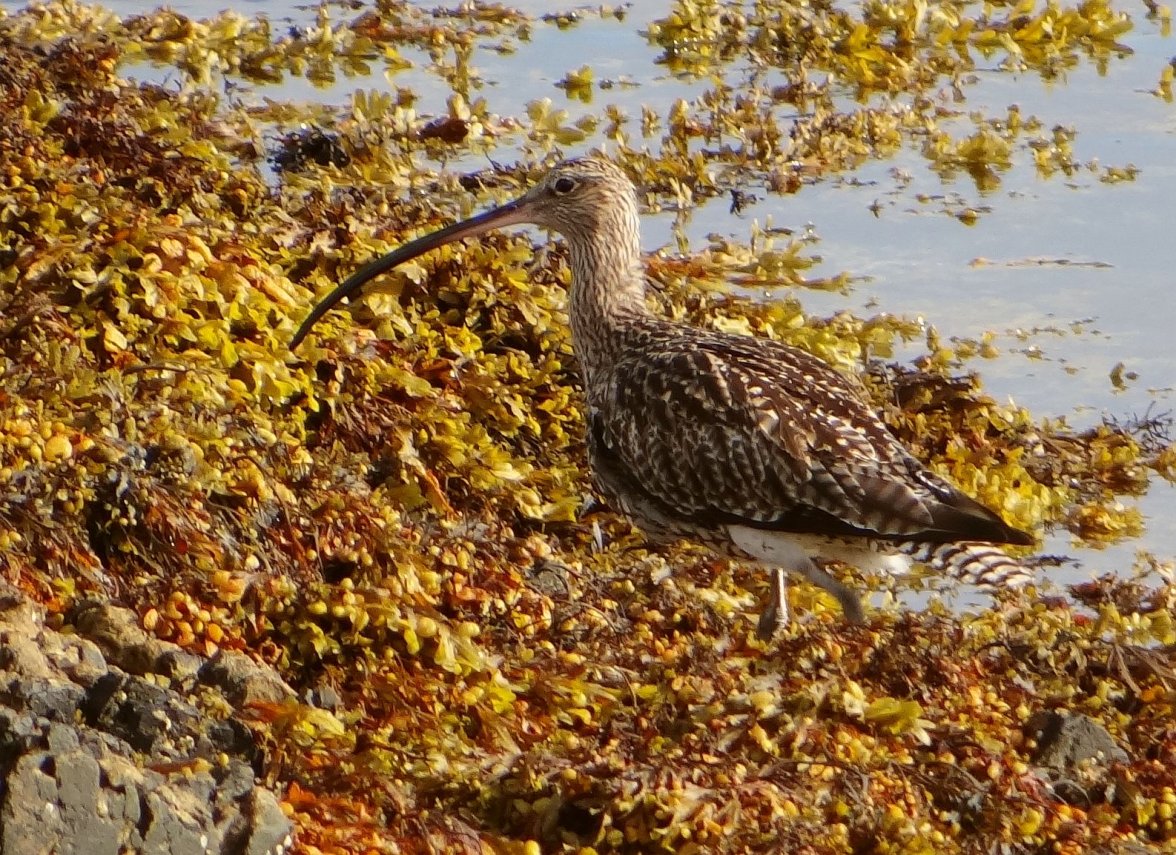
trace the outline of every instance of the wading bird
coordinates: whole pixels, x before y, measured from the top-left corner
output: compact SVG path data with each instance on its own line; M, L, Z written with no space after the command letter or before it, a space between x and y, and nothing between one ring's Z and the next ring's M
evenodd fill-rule
M589 464L600 493L655 540L692 539L730 556L757 559L772 568L771 597L756 630L765 639L787 621L786 572L793 572L833 594L850 622L863 621L858 593L831 577L814 559L835 559L866 569L903 572L912 559L986 588L1028 582L1029 570L992 544L1032 545L1033 539L922 466L892 435L867 402L858 384L808 353L776 341L695 327L656 316L646 304L636 191L623 171L607 160L589 157L561 162L519 199L411 242L360 269L314 307L290 343L294 349L328 310L378 275L435 247L509 225L528 223L560 233L568 243L572 275L569 308L571 330L586 395Z

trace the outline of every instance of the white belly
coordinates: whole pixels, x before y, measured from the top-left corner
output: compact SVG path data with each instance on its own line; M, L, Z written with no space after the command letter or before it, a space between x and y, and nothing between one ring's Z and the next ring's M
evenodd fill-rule
M744 526L729 526L728 534L733 544L752 558L772 566L799 571L812 559L836 560L858 568L863 571L902 575L909 571L911 561L906 555L888 550L886 542L767 531Z

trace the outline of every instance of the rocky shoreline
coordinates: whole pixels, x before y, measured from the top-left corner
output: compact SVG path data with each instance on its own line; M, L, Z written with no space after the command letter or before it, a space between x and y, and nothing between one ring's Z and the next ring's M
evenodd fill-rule
M294 828L274 793L255 783L261 757L249 726L237 716L210 713L208 698L223 698L227 710L255 700L281 701L294 694L276 675L239 653L225 652L206 660L145 634L129 610L95 602L84 603L71 614L75 635L46 627L43 608L7 585L0 589L0 851L7 855L136 853L273 855L291 848Z

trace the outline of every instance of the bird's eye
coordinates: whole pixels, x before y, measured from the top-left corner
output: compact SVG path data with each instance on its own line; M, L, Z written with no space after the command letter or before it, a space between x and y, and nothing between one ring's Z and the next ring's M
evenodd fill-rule
M562 195L568 194L576 187L576 183L573 179L566 177L561 177L556 180L553 185L553 189L557 194Z

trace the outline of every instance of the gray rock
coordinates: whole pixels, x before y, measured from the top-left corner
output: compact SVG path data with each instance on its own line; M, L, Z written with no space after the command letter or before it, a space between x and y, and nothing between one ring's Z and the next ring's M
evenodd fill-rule
M39 677L22 678L16 674L0 672L0 702L13 709L31 714L35 717L70 723L85 696L84 690L70 682Z
M1042 711L1033 715L1025 725L1024 734L1036 743L1031 759L1036 766L1038 775L1049 787L1055 797L1062 801L1086 806L1108 800L1114 795L1115 786L1109 771L1110 764L1128 761L1128 756L1104 727L1086 715L1062 711Z
M291 846L293 828L273 794L255 785L256 746L244 722L207 715L186 698L142 677L158 664L172 683L194 683L206 664L198 658L146 635L128 610L92 603L77 611L85 626L81 637L45 629L40 609L0 584L0 847L4 855L100 855L134 852L149 855L281 854ZM256 673L265 669L251 662L252 671L242 678L249 686L284 685L275 674L268 681ZM120 665L145 671L129 674Z
M184 791L160 789L147 794L145 801L145 826L142 847L144 852L173 853L177 855L205 855L205 830L211 823L207 805L197 801Z
M71 726L63 724L51 723L46 734L46 743L49 751L54 754L65 753L78 750L80 746L80 741L76 730Z
M87 685L107 670L106 661L97 646L88 640L56 632L43 630L41 610L27 601L18 604L9 596L0 601L0 670L9 671L23 678L36 677L49 680L63 672L72 681L81 685Z
M57 755L52 755L55 759L54 774L57 784L57 800L62 825L72 833L75 851L116 855L119 849L120 827L110 817L106 794L101 791L98 764L94 758L79 751Z
M12 624L0 623L0 669L25 677L38 677L45 680L55 673L41 649L37 637L39 631L27 634L24 630L14 628Z
M342 704L342 699L339 694L331 685L323 685L306 691L303 697L306 704L333 711L338 709Z
M201 669L207 662L200 657L179 649L163 651L157 658L154 664L154 673L168 677L173 688L180 690L189 690L195 686Z
M254 702L278 703L295 697L295 691L271 669L261 666L242 653L222 650L205 663L199 674L200 683L219 688L231 704L239 708Z
M6 778L7 792L0 814L0 850L6 853L38 853L50 851L63 854L117 855L120 847L119 825L104 814L105 798L100 789L98 764L92 757L77 751L58 755L36 751L21 757Z
M211 759L222 753L239 756L251 763L256 751L248 729L236 720L212 720L174 692L138 678L113 670L92 685L81 707L87 723L126 741L136 750L170 760L200 757Z
M178 647L149 636L139 624L137 616L132 611L103 602L89 601L79 605L73 612L73 622L79 635L97 645L110 663L132 674L141 675L151 673L155 662L162 654Z
M88 686L108 671L107 662L98 646L87 639L50 632L42 632L39 638L46 656L55 668L66 674L70 680L82 686Z
M1035 764L1060 773L1069 773L1084 763L1103 765L1115 762L1127 762L1128 755L1115 741L1107 730L1088 716L1062 711L1045 711L1034 714L1029 720L1025 728L1026 735L1037 743L1032 758Z
M18 712L0 704L0 766L31 750L39 744L40 732L32 716Z
M284 814L276 797L268 791L254 788L248 797L247 803L242 810L242 817L245 821L241 824L244 834L239 838L234 838L239 846L238 850L245 855L269 855L287 850L293 843L290 821Z
M39 855L49 850L46 842L61 840L63 831L56 807L56 785L54 780L41 769L48 755L40 753L30 753L20 756L5 776L5 797L0 812L0 850L9 855Z

